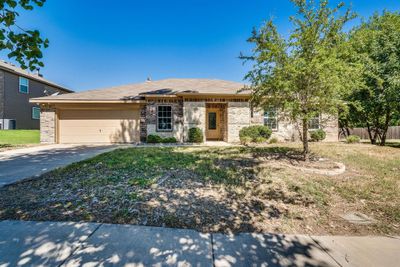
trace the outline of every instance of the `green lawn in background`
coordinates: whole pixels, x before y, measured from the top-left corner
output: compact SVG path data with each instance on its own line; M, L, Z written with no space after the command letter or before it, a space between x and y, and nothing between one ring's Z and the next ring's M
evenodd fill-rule
M0 146L6 144L14 145L17 144L30 144L39 143L40 139L39 135L40 131L38 130L0 130Z

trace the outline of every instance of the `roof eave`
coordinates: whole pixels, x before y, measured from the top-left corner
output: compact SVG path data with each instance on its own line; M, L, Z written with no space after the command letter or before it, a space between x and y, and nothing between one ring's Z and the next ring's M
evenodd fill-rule
M68 99L46 99L34 98L29 100L30 103L44 104L69 103L102 103L106 104L109 103L136 103L140 104L141 103L145 103L145 101L143 100L103 100L89 99L91 100L85 99L74 100Z
M34 77L31 75L27 75L27 74L16 71L13 69L8 68L3 66L0 66L0 69L22 77L37 81L37 82L45 84L49 86L51 86L64 91L68 93L74 93L74 91L66 88L54 83L38 78Z
M178 93L175 95L180 96L224 96L241 97L248 97L252 95L250 94L244 94L232 93L228 94L224 93Z

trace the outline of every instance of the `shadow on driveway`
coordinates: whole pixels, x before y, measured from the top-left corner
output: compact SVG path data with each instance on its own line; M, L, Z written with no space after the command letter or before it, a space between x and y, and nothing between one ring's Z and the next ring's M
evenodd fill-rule
M8 151L0 153L0 187L30 177L34 177L54 169L60 167L79 161L96 156L96 155L121 147L116 145L95 145L91 146L79 145L53 145L43 147L20 149L13 151Z

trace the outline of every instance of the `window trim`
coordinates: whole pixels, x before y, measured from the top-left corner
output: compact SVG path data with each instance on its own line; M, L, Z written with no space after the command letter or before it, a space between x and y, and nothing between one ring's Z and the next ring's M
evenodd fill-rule
M314 131L312 130L317 130L321 129L321 117L319 113L318 115L312 118L308 121L308 130ZM311 124L311 121L315 119L318 119L318 127L316 128L312 128L310 124Z
M173 120L172 105L157 105L156 113L157 111L156 118L156 131L159 132L172 132L173 130ZM171 110L171 129L159 129L159 107L169 107Z
M25 94L29 94L29 79L25 77L21 76L19 76L19 93ZM27 90L26 92L21 90L21 85L24 86L26 86ZM21 81L23 79L25 79L27 81L26 85L22 84Z
M40 120L40 108L38 107L32 107L32 115L31 113L32 117L31 115L32 119L36 120ZM39 110L39 117L37 118L34 117L34 110Z
M270 128L272 129L270 130L275 132L279 130L278 117L278 109L276 108L270 108L270 110L274 110L275 111L275 115L274 118L276 122L276 128ZM263 118L263 125L269 127L265 122L266 120L266 118L271 119L270 117L265 115L268 111L267 109L264 109Z

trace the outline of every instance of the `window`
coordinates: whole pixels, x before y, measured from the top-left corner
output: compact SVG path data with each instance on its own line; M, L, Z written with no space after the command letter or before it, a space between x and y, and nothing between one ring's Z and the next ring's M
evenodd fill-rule
M172 131L172 110L171 106L158 106L157 109L157 130L160 131Z
M23 77L19 77L19 92L22 93L28 94L29 92L29 81L28 79Z
M32 107L32 119L36 119L36 120L40 119L40 108L36 107Z
M216 130L217 128L216 115L217 117L216 112L209 112L208 115L208 129L211 130Z
M319 129L320 127L320 116L318 115L310 119L308 124L308 128L311 130Z
M278 130L278 122L277 109L275 108L270 108L272 109L265 110L264 113L264 125L268 127L272 130Z

